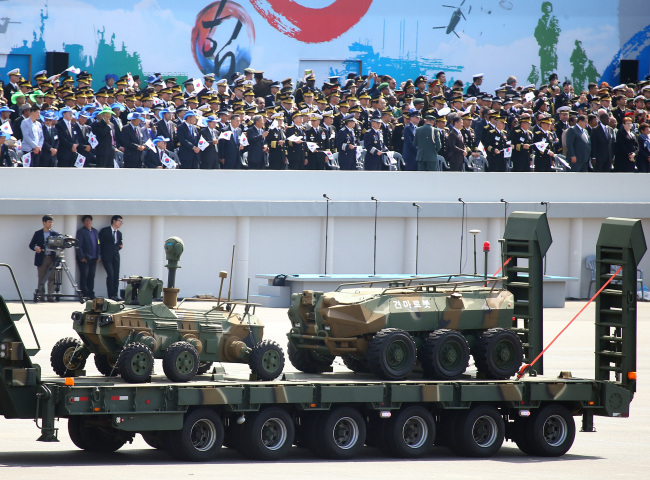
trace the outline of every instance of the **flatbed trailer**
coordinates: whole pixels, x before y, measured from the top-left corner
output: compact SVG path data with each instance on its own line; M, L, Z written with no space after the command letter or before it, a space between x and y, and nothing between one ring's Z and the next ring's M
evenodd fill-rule
M627 417L636 386L636 267L646 249L640 222L616 219L603 225L597 249L597 288L606 284L612 264L623 267L596 301L596 379L571 378L567 371L558 378L535 376L499 381L470 378L452 381L407 380L403 381L366 381L344 375L285 374L282 381L262 382L229 378L216 370L188 383L171 383L156 375L149 384L131 384L105 377L41 378L41 368L30 360L37 351L26 349L15 324L22 315L10 314L4 300L0 296L0 414L10 418L33 419L40 430L39 441L58 441L57 419L67 418L69 436L76 446L87 451L112 453L141 433L147 443L185 461L206 461L216 459L223 445L234 448L251 459L274 460L282 458L296 444L310 449L316 456L333 459L350 459L365 445L380 447L387 455L405 458L425 456L435 444L446 446L459 456L488 457L497 453L504 440L514 441L525 454L540 456L560 456L569 451L576 433L574 417L580 416L582 431L593 431L593 416Z

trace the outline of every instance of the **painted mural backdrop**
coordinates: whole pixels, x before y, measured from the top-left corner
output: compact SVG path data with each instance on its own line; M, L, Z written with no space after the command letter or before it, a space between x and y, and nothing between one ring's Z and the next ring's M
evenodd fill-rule
M569 78L579 87L596 80L618 83L620 59L639 59L639 78L650 75L650 2L644 0L543 1L539 0L455 0L397 3L392 0L185 0L113 0L109 3L86 0L0 0L0 79L11 69L19 66L23 72L45 70L45 51L69 52L69 64L92 73L97 88L106 73L147 75L155 72L184 78L212 72L224 78L249 66L265 72L265 77L277 80L302 77L304 68L312 67L320 78L354 71L386 73L402 80L424 74L430 76L443 69L450 83L459 78L469 83L473 73L485 73L485 88L495 88L511 74L517 75L520 84L545 83L550 72L557 72L561 80Z

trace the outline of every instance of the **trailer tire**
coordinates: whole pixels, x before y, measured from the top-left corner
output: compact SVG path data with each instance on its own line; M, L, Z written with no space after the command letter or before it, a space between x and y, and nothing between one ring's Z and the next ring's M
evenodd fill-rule
M575 422L568 409L562 405L555 404L546 406L534 414L526 430L527 435L526 439L532 455L546 457L556 457L564 455L571 447L574 441L576 429Z
M59 340L52 349L50 357L50 362L54 372L61 377L72 376L76 371L83 370L86 362L86 358L81 358L73 359L74 354L84 347L79 340L70 337Z
M174 382L186 382L192 379L197 373L199 366L199 357L195 347L189 343L184 341L178 341L170 345L166 350L163 357L163 370L168 379Z
M463 335L458 331L446 329L440 329L431 333L426 339L422 348L420 358L422 367L427 377L439 380L452 380L460 378L466 370L469 360L469 346L467 341Z
M250 356L249 364L251 371L259 380L270 381L281 375L284 365L284 353L280 346L275 342L270 340L263 340L253 347Z
M342 356L342 360L345 366L350 370L355 373L370 373L370 368L367 359L358 357L358 356L351 354L346 354Z
M495 379L507 379L517 373L523 361L523 347L521 341L515 332L499 328L493 328L485 331L480 337L478 341L478 355L481 360L475 360L478 369L484 372L488 378Z
M117 360L120 373L122 379L129 383L144 383L149 381L153 370L154 358L151 351L147 346L141 343L133 343L124 347Z
M187 414L184 420L182 429L169 432L168 449L175 449L177 458L187 461L201 462L211 460L217 457L221 449L224 439L224 428L223 423L219 415L212 410L205 408L201 408L192 411Z
M356 409L349 407L340 407L328 412L324 412L318 422L312 444L312 452L324 458L340 460L350 459L360 452L366 440L366 425L363 417Z
M418 458L428 453L432 450L435 438L435 423L433 418L429 411L422 407L418 406L409 406L400 411L394 412L390 419L388 419L383 430L383 441L382 450L388 455L404 458Z
M240 453L251 459L271 461L280 459L286 455L292 447L295 435L295 428L291 416L284 410L278 407L269 407L250 416L242 426L238 441L246 447L240 449Z
M71 439L76 446L87 451L102 453L108 453L115 452L125 444L132 441L134 434L130 432L121 431L113 428L110 424L106 425L95 425L88 423L93 421L92 417L73 416L68 419L68 429Z
M497 409L488 405L479 405L467 411L459 412L458 416L455 421L454 428L455 437L453 450L465 456L481 458L489 457L495 454L500 449L505 437L505 424Z
M210 362L200 362L196 373L197 375L201 375L207 373L210 369L214 363L209 361Z
M393 328L388 328L380 330L370 341L367 352L367 356L369 365L373 374L380 378L387 380L403 380L409 375L415 366L416 358L416 346L412 337L404 330Z
M159 431L146 431L144 432L140 432L143 439L149 446L155 449L164 449L163 440L163 432Z
M290 362L296 369L306 373L321 373L329 370L335 358L318 354L314 351L307 349L297 349L290 341L288 344L288 354Z
M111 362L107 355L95 353L94 356L94 362L97 369L101 374L108 377L113 376L119 376L120 372L117 366L117 361Z

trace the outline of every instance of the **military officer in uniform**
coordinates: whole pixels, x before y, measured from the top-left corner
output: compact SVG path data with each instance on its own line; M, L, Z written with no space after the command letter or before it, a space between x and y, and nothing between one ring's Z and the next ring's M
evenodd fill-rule
M504 129L506 118L500 116L495 117L496 123L496 128L490 128L484 138L484 145L486 149L488 162L488 172L506 172L506 162L504 156L504 150L508 147L507 142L506 133Z
M354 132L354 128L356 121L353 114L349 114L343 118L344 126L337 132L336 141L336 147L339 153L338 159L339 165L341 170L356 170L356 137Z
M268 131L269 133L267 140L269 147L269 169L276 170L285 170L288 164L287 153L286 136L284 130L284 115L282 112L278 112L271 115L272 124Z
M513 172L530 172L533 137L532 131L530 130L531 118L529 114L525 113L519 117L519 126L510 131L508 138L513 148L512 152Z
M371 128L364 134L364 148L366 149L366 153L364 165L364 170L381 170L383 165L383 157L385 150L385 146L383 145L382 136L380 128L381 122L381 117L380 113L370 117Z

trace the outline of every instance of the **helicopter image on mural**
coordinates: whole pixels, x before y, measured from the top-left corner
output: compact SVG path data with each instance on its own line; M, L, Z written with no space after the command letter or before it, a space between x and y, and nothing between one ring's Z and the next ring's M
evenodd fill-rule
M451 17L448 26L431 27L434 29L439 29L446 28L446 34L454 33L458 38L460 38L455 29L460 21L461 17L465 20L467 20L465 16L462 11L462 7L466 0L463 0L460 6L456 6L442 5L444 7L451 8L455 9ZM468 14L471 13L471 5L468 10Z

